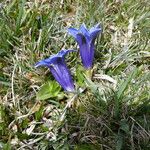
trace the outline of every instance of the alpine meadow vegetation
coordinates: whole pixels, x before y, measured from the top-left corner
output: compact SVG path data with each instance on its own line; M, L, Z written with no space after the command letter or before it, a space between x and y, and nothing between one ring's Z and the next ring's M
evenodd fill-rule
M150 4L149 0L78 0L1 0L0 3L0 149L5 150L109 150L150 150Z

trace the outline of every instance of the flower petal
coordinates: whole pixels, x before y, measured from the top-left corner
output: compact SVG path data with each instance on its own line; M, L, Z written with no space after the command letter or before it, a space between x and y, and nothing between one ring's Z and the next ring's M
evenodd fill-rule
M77 50L73 50L71 49L67 50L63 49L64 50L59 51L57 55L59 57L63 57L70 52L77 52Z
M79 31L89 40L90 36L89 32L85 24L83 23L80 27Z
M76 52L76 50L63 50L59 51L59 53L51 56L51 57L48 58L40 61L35 64L35 66L36 68L40 66L47 66L48 67L52 64L56 64L57 62L58 57L64 57L67 53L72 52Z
M49 67L50 65L53 61L54 60L50 57L46 59L40 61L35 64L35 68L42 66L44 66ZM54 57L54 59L55 59L55 58Z
M73 28L68 28L68 30L69 34L71 34L75 39L76 37L76 36L79 32L77 29Z
M90 69L92 66L93 61L94 57L95 45L94 46L95 40L98 35L102 30L100 26L100 24L98 24L93 27L89 30L86 28L85 24L83 24L81 25L79 30L72 28L71 28L68 30L75 39L77 42L79 46L80 50L80 54L82 61L83 64L86 69Z
M73 28L69 28L68 30L69 34L71 34L75 39L78 43L78 44L81 43L81 40L84 35L80 32L78 32L80 31Z
M57 54L53 55L50 57L46 59L42 60L37 63L36 63L35 67L44 66L48 67L56 80L64 89L64 90L69 91L70 91L70 92L75 90L73 81L71 75L71 74L65 62L64 57L67 53L76 51L74 50L62 50Z
M101 29L101 25L99 23L97 24L88 31L90 32L96 29Z
M82 62L85 68L88 69L92 67L92 65L94 57L94 46L91 42L91 46L90 44L86 42L82 42L82 43L83 44L79 45L80 49L80 54Z
M82 33L78 33L77 35L77 39L76 40L79 45L79 46L85 43L87 43L87 39L85 37Z
M100 26L100 24L98 24L96 25L90 29L89 33L90 33L91 40L95 39L102 30Z
M65 91L70 91L70 92L75 90L73 82L70 71L69 70L67 67L65 62L63 58L58 58L57 61L58 62L54 65L50 66L50 70L57 82L63 87Z

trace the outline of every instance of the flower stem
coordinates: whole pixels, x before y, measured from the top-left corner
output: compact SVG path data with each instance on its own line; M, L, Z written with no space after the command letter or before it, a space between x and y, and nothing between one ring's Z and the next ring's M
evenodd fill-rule
M72 94L71 95L69 95L71 98L68 101L64 109L61 116L60 116L60 121L63 121L65 117L65 115L68 108L70 108L73 102L73 103L77 96L78 96L78 94L76 94L72 96ZM72 97L71 96L72 96Z
M93 70L94 69L89 69L85 71L85 74L87 78L91 79L92 78Z

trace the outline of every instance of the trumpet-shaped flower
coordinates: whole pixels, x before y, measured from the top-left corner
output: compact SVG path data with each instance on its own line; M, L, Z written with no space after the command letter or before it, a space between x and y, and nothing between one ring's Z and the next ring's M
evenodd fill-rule
M66 63L65 62L65 56L67 53L75 51L76 50L61 50L60 52L54 55L53 55L46 59L40 61L36 63L35 67L44 66L48 67L50 70L56 81L62 86L65 91L73 92L75 90L74 83L72 79L70 71L67 67Z
M95 45L94 46L95 40L98 35L102 30L99 24L96 25L89 30L86 28L85 24L82 24L80 28L78 29L80 30L78 30L74 28L69 28L68 31L75 39L77 42L79 46L80 52L80 54L82 61L83 64L86 69L90 69L92 66L93 61L94 57Z

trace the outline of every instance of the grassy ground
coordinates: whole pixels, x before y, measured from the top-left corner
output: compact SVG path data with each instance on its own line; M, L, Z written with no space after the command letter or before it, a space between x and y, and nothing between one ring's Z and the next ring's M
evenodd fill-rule
M9 0L0 2L0 101L0 149L9 150L26 150L30 149L49 150L49 149L62 150L72 149L79 150L126 150L130 149L135 150L150 150L150 45L150 4L149 0L96 0L92 1L82 0L61 0L63 1L41 0L30 1L24 0ZM67 93L64 93L46 68L35 69L34 64L38 61L58 52L62 48L69 48L78 49L77 45L72 37L67 34L67 28L71 26L77 28L84 22L89 28L100 22L103 27L103 32L97 40L93 75L92 82L83 76L84 72L78 54L70 54L67 58L67 63L71 69L77 88L87 87L77 97L72 108L68 109L64 116L64 120L60 122L60 117L69 98Z

